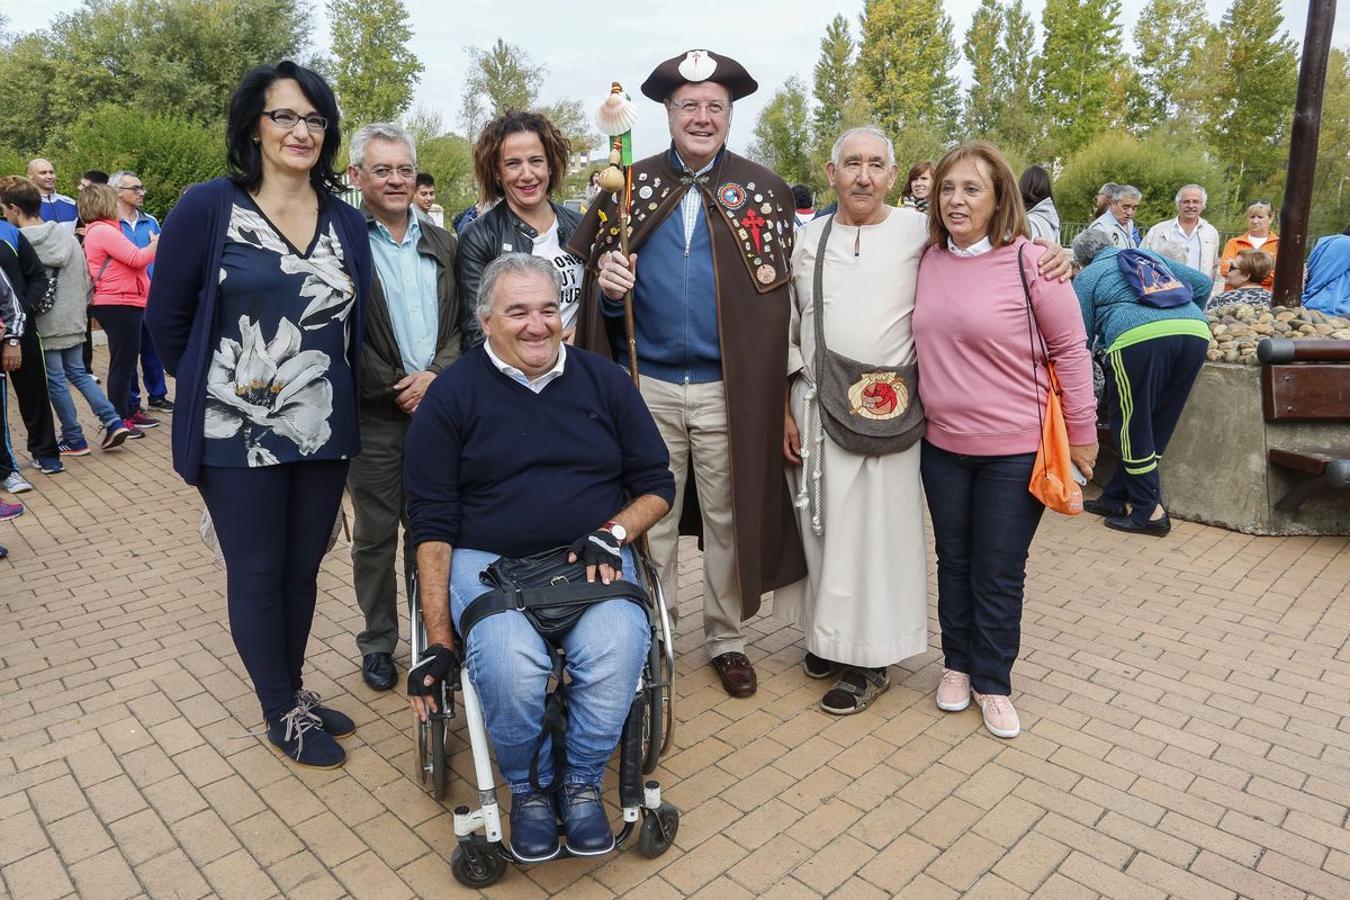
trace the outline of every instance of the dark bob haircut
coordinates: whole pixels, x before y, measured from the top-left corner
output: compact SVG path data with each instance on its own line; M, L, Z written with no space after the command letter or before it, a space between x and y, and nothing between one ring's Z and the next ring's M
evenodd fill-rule
M264 108L266 92L278 80L293 79L318 113L328 120L317 162L310 172L310 182L318 193L338 193L345 189L333 165L341 142L339 109L333 92L322 76L312 70L287 60L274 65L259 66L246 74L232 96L229 107L227 129L227 157L231 180L250 193L255 192L261 184L263 175L261 150L255 139Z
M933 163L928 160L921 160L912 165L908 171L904 184L902 194L911 194L913 181L926 173L931 175L933 171Z
M1021 175L1019 181L1019 190L1026 208L1030 209L1040 202L1048 198L1053 199L1051 179L1046 169L1039 165L1030 165Z
M479 184L482 200L489 202L503 199L505 195L498 171L501 152L506 139L513 134L534 132L542 144L549 171L547 193L551 196L561 186L566 176L571 145L558 128L544 115L534 112L512 110L494 119L485 125L474 148L474 171Z

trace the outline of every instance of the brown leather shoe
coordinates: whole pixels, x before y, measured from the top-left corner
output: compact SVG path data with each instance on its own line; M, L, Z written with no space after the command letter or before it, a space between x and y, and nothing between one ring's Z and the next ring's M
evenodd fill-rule
M757 691L757 677L752 664L744 654L739 652L727 652L713 658L711 663L717 673L726 692L732 697L741 698L752 696Z

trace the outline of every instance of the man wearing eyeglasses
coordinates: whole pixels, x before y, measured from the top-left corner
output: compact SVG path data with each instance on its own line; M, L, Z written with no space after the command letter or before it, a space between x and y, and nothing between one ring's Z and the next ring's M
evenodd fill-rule
M568 249L588 260L576 344L628 361L623 332L623 297L632 289L640 389L668 447L677 492L673 512L650 530L651 545L666 597L678 598L677 549L686 485L696 484L698 517L704 543L704 643L724 689L733 697L748 697L758 689L741 622L758 612L762 593L804 578L806 569L782 462L784 383L790 313L789 282L795 203L788 185L773 172L725 149L734 101L755 92L758 84L736 60L704 50L692 50L660 63L641 87L643 95L665 106L672 143L668 150L633 164L630 257L619 252L622 222L617 196L600 194L572 238Z
M123 234L137 247L147 247L153 237L162 232L157 219L142 209L147 191L140 177L130 170L120 170L109 176L109 185L116 191L119 222ZM168 398L164 367L156 351L148 328L142 323L140 362L149 405L154 410L165 413L173 412L174 405ZM139 381L133 375L129 400L134 413L129 420L140 429L158 428L160 422L148 415L142 406ZM153 278L154 264L146 269L148 277Z
M460 356L462 317L473 313L456 295L454 273L456 237L410 210L417 176L414 140L406 130L394 123L375 123L362 128L351 138L348 177L360 192L376 269L367 311L359 389L361 453L352 460L348 480L355 511L352 556L357 601L367 621L357 640L365 683L375 690L390 690L398 680L392 658L398 638L395 562L400 521L405 525L405 586L415 555L408 546L402 480L404 448L410 421L434 378Z

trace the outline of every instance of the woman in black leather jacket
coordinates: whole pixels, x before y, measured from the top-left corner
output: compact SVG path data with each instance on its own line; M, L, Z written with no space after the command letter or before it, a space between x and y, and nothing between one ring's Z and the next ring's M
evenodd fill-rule
M555 265L562 283L560 298L565 340L571 341L579 302L584 262L564 249L581 216L549 199L564 181L570 150L568 141L548 118L538 113L512 111L486 124L474 150L475 173L483 199L496 205L476 219L460 237L456 266L457 289L466 302L475 302L482 272L493 259L506 252L523 252L549 259ZM475 316L472 329L465 329L465 349L483 342L481 328Z

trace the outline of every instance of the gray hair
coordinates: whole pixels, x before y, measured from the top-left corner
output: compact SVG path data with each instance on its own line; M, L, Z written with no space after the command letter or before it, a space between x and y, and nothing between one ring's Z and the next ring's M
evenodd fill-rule
M844 144L852 137L863 135L874 137L880 140L885 146L887 167L894 168L896 164L894 150L891 140L877 125L866 125L848 129L839 136L833 145L830 158L836 169L842 165L842 152Z
M1097 194L1105 194L1109 199L1113 199L1115 192L1121 187L1117 184L1112 182L1107 182L1102 185Z
M1207 205L1208 199L1207 192L1204 187L1198 184L1192 183L1182 186L1177 192L1174 203L1179 207L1182 195L1186 190L1193 189L1199 190L1202 196L1202 202Z
M1186 245L1173 238L1167 238L1162 240L1158 246L1151 248L1161 256L1171 261L1183 264L1188 264L1189 255Z
M363 126L352 136L349 146L349 164L358 168L362 165L367 147L371 140L382 140L404 143L408 148L414 168L417 164L415 141L411 134L399 124L391 122L377 122Z
M1098 228L1088 228L1078 234L1072 242L1071 246L1075 259L1082 268L1086 268L1102 250L1112 246L1111 238L1106 232Z
M109 176L108 185L116 190L122 188L122 181L128 177L138 177L135 172L128 170L118 170Z
M1269 201L1263 200L1255 200L1246 207L1245 214L1250 214L1251 210L1258 207L1264 208L1268 214L1270 214L1273 218L1273 206Z
M1142 199L1142 193L1138 188L1132 185L1124 184L1117 186L1116 190L1111 196L1111 202L1114 203L1124 199L1134 199L1138 200Z
M546 279L553 285L555 292L561 290L562 284L561 278L552 262L547 259L520 252L510 252L497 257L488 264L481 277L476 297L476 314L481 320L490 314L497 283L504 275L537 275Z

